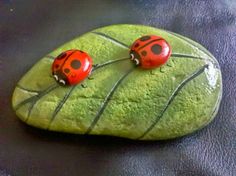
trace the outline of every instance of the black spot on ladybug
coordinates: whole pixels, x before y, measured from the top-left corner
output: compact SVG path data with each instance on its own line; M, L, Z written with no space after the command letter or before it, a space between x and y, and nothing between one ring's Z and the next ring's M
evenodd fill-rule
M71 63L71 67L74 69L79 69L81 65L81 62L78 60L73 60Z
M64 71L65 73L69 73L71 71L67 68L65 68Z
M147 54L147 52L145 50L140 53L144 56L148 55Z
M152 38L149 36L144 36L140 38L140 41L146 41Z
M84 53L84 52L80 50L80 53Z
M137 48L139 45L139 43L136 43L134 47Z
M157 55L161 53L162 49L162 47L160 45L156 44L155 44L151 47L151 51L155 54Z
M55 68L58 69L59 67L58 63L57 65L56 63Z
M57 57L58 60L60 60L64 58L67 54L64 52L62 53L58 56Z

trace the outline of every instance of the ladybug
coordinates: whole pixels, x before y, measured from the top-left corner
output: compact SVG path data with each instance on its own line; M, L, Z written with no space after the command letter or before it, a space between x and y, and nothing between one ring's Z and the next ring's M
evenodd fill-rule
M68 50L64 52L63 52L55 58L53 63L52 66L52 72L53 76L58 83L65 86L66 85L74 85L79 83L89 76L91 72L92 68L92 60L90 56L86 53L80 50L72 49L74 50Z
M166 63L169 58L171 54L171 50L170 46L167 42L166 40L159 36L153 35L147 35L140 38L139 38L133 43L130 49L130 59L135 62L135 64L145 69L152 69L160 66Z

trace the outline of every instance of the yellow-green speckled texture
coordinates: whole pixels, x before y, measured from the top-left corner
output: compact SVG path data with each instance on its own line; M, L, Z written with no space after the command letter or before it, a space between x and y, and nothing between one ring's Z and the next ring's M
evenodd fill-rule
M129 46L138 38L144 35L149 34L159 35L166 39L172 48L172 53L201 57L202 59L183 57L171 57L165 66L152 70L144 70L136 67L121 83L114 93L94 127L89 134L104 135L110 135L134 139L147 140L158 140L174 138L188 134L205 126L212 120L217 112L221 97L222 88L221 75L218 63L210 53L200 45L193 41L182 36L162 30L146 26L136 25L114 25L94 30L117 40ZM47 88L56 83L51 74L51 65L53 61L47 55L38 62L19 82L14 92L12 101L13 107L20 119L28 124L39 128L62 132L84 134L88 129L112 88L119 78L127 72L133 65L132 61L128 60L115 63L102 67L91 74L92 79L87 79L82 83L87 86L84 88L79 84L73 89L70 87L63 87L59 86L42 96L42 94ZM55 57L65 50L72 49L79 49L87 52L93 58L93 64L100 64L112 60L129 57L129 48L128 48L109 38L95 33L94 31L85 34L69 42L50 53L49 55ZM195 76L191 76L198 72L200 73ZM62 106L61 102L66 100ZM59 110L56 110L59 105ZM152 126L148 133L147 131ZM207 64L208 67L204 69Z

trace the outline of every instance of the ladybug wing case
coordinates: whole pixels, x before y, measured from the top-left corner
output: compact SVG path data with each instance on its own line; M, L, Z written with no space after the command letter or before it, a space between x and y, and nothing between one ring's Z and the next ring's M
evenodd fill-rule
M72 85L80 82L86 78L90 73L92 68L92 61L90 57L85 53L81 51L75 53L67 60L65 65L63 67L63 72L67 77L68 82Z
M149 69L150 68L154 68L160 66L165 63L168 59L171 53L169 45L164 39L158 36L150 35L146 36L144 36L137 40L136 40L134 44L132 45L131 50L135 51L138 56L139 56L140 62L141 67Z
M171 51L168 44L165 40L158 40L156 41L149 44L151 45L148 45L140 50L139 52L142 58L141 63L141 64L147 67L148 68L159 66L163 65L168 60L169 56L171 53Z
M60 70L65 62L73 52L72 50L68 50L68 51L62 53L56 57L52 65L52 70L53 74L54 74Z

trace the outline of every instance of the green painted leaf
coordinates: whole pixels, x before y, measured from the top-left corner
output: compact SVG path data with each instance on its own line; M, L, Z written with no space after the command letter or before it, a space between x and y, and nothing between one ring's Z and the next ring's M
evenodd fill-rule
M222 89L221 76L219 66L216 60L205 48L189 39L174 33L150 27L138 25L115 25L98 29L83 35L69 42L42 58L19 82L13 94L13 107L21 120L28 124L39 128L62 132L84 134L110 135L143 140L158 140L174 138L185 135L201 128L208 124L214 117L217 112L220 102ZM86 87L79 85L68 87L60 87L54 80L51 75L51 65L54 57L63 51L74 48L86 51L93 59L94 64L98 64L97 68L92 71L91 78L82 82ZM149 34L159 35L166 39L172 48L172 55L167 64L163 67L152 70L144 70L139 68L135 68L129 59L124 59L129 57L129 47L137 38Z

